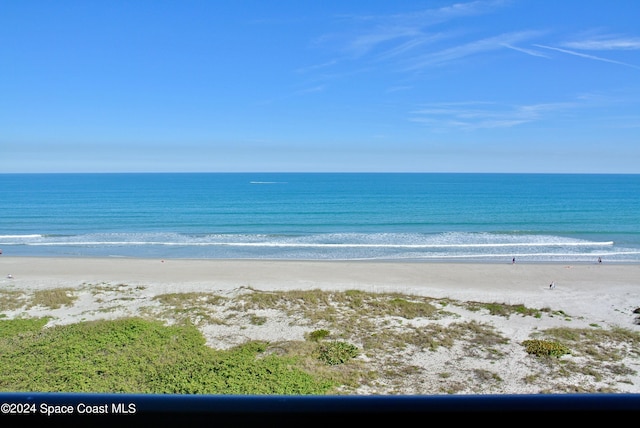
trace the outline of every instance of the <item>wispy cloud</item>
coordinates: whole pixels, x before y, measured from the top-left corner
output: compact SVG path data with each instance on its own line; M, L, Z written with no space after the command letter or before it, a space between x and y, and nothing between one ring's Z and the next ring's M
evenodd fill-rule
M507 48L533 56L538 57L549 58L549 56L542 53L541 52L529 49L518 47L505 43L503 46Z
M567 42L562 44L562 46L572 49L585 50L636 50L640 49L640 38L634 37L604 36L587 40Z
M387 58L408 53L432 43L437 40L451 36L447 34L429 31L431 27L454 19L490 13L503 5L506 1L498 0L486 0L454 4L446 7L389 15L344 16L340 18L347 23L345 32L341 34L330 34L322 36L319 40L324 43L333 41L339 43L343 52L355 58L359 58L369 54Z
M302 67L296 70L294 70L298 73L304 73L325 69L332 66L337 64L337 60L334 59L320 64L317 64L305 67Z
M412 90L413 86L406 85L402 85L400 86L394 86L387 89L386 92L389 93Z
M555 47L548 46L544 45L536 44L535 46L546 49L557 51L563 53L580 57L593 60L611 63L624 66L629 67L640 70L640 66L635 65L623 62L597 56L574 51Z
M419 49L451 37L451 34L435 33L436 34L424 35L419 35L397 45L389 47L389 48L377 55L376 59L384 61L397 57L409 55L413 52L418 51Z
M325 86L323 85L320 85L316 86L302 89L295 92L295 95L299 95L311 93L321 92L325 90Z
M463 3L456 3L452 5L439 8L429 9L408 13L396 14L389 17L394 22L398 22L406 24L410 24L418 27L425 26L431 26L452 20L457 18L480 15L490 13L504 6L509 1L501 0L479 0ZM390 19L384 16L385 21Z
M506 49L506 45L512 45L534 36L535 33L523 32L511 33L464 44L460 40L466 39L469 30L462 25L442 31L440 26L452 20L492 13L503 7L509 1L499 0L482 0L478 1L462 2L439 8L425 9L412 12L384 15L344 15L337 17L344 31L324 34L313 42L329 48L333 54L318 63L296 69L296 73L306 75L317 83L325 85L335 80L377 70L381 67L390 66L394 71L412 73L424 67L441 64L480 52L496 49ZM457 42L460 46L446 49L441 46L451 46ZM309 91L298 91L293 95L299 95ZM400 85L390 83L389 87L394 88ZM391 89L387 92L392 92L398 89Z
M543 119L547 114L572 109L580 104L573 102L544 103L515 106L504 106L493 103L471 101L467 102L430 104L411 112L410 121L432 125L439 128L452 128L468 130L500 128L506 128Z
M466 58L489 52L509 49L532 57L553 58L552 51L639 69L640 67L630 63L584 52L595 51L619 51L640 50L640 38L614 34L600 35L591 34L583 38L561 43L543 42L542 38L552 30L539 31L535 29L526 29L500 32L497 28L486 28L481 25L465 25L476 22L475 17L492 14L505 8L512 2L505 0L480 0L452 4L448 6L388 15L355 15L341 16L344 32L324 35L321 39L327 43L335 43L333 52L340 52L340 61L332 60L332 64L354 61L368 61L370 65L380 66L384 62L398 70L409 72L456 63ZM486 31L479 36L474 31Z
M505 48L519 42L531 39L541 33L534 31L524 31L522 32L507 33L470 42L442 50L435 52L427 53L418 58L416 58L413 65L408 68L411 70L415 70L426 67L440 65L481 53Z
M369 53L380 46L393 41L404 40L409 40L403 43L408 47L415 47L424 43L419 40L424 38L423 33L418 28L404 27L396 27L392 28L377 28L375 32L357 35L351 40L346 43L345 50L351 53L355 56L361 56Z
M462 18L472 18L493 13L502 9L511 2L500 0L486 0L455 3L444 7L420 10L412 12L387 15L343 16L345 31L341 33L333 33L321 37L324 43L335 43L336 52L342 52L341 63L357 60L364 60L378 64L386 62L400 71L415 72L428 67L440 66L482 53L499 50L510 49L530 56L541 57L549 57L537 49L521 46L526 42L531 42L547 32L526 30L505 32L495 35L472 36L473 32L479 29L464 24ZM443 24L450 27L443 31ZM460 24L456 25L456 20L460 20Z

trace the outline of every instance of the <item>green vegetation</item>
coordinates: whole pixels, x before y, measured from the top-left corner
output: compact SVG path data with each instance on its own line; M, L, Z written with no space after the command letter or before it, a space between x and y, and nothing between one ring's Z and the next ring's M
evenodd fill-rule
M324 343L319 346L318 353L318 359L323 362L329 365L333 365L342 364L359 355L358 348L354 345L341 341L334 341L332 342Z
M315 377L301 369L298 358L266 355L267 343L253 342L225 351L217 351L205 346L204 338L193 325L169 326L157 322L138 319L122 319L114 321L87 322L41 329L45 320L0 320L0 384L1 391L91 392L210 394L324 394L334 385L328 378Z
M581 329L553 328L544 331L546 336L569 343L573 350L572 354L587 356L597 361L606 362L616 362L623 358L624 355L630 355L640 356L640 332L630 330L621 328L614 328L610 330L596 329Z
M77 297L72 288L59 288L34 291L30 297L21 292L12 290L0 290L0 311L15 310L22 307L31 308L36 306L40 306L52 309L58 309L64 306L72 306Z
M315 290L294 290L282 292L266 292L254 290L254 292L244 295L246 307L256 309L275 308L285 310L292 315L301 312L308 318L315 322L323 320L329 322L333 321L339 312L343 316L351 314L362 319L361 315L365 313L368 317L385 316L394 316L409 319L418 317L437 318L441 316L437 308L430 303L434 299L414 296L403 296L394 293L388 294L369 293L358 290L349 290L342 292Z
M526 340L522 343L524 347L525 346L527 353L532 354L538 356L548 356L559 357L566 354L569 354L570 352L569 348L557 342L553 342L545 340L534 339L532 340Z
M466 307L471 310L475 310L486 309L491 315L502 316L508 318L514 314L525 316L532 316L540 319L542 310L529 308L521 304L514 305L502 303L495 303L467 302Z
M7 338L22 337L30 335L38 332L46 325L50 318L26 319L17 318L19 319L6 319L0 320L0 340Z
M172 293L155 296L153 300L157 301L162 304L165 310L150 315L153 317L158 317L162 319L175 319L181 322L190 322L198 326L209 324L224 324L224 321L212 315L217 307L226 300L222 297L207 293Z
M23 306L24 304L25 297L23 293L18 291L0 289L0 310L14 310L19 308Z
M73 289L67 288L57 288L59 289L41 290L35 291L31 303L32 306L41 306L53 309L57 309L63 306L71 306L77 298L74 294Z
M546 389L541 392L560 392L579 393L590 392L607 393L616 392L614 378L620 382L629 382L628 376L635 375L636 371L622 363L623 358L640 356L640 333L622 328L603 329L598 326L583 329L571 328L552 328L538 333L545 339L538 339L522 342L528 352L540 356L559 357L571 353L571 358L567 359L553 358L541 358L541 372L535 376L529 376L524 380L528 383L538 382L542 384L553 380L555 385L553 389ZM596 389L587 382L578 384L572 383L567 383L563 385L562 380L575 375L597 382L606 383Z
M119 392L144 393L235 394L348 394L360 388L378 393L425 393L484 393L500 386L504 372L476 368L463 372L442 368L431 373L415 361L418 357L450 358L452 362L472 359L499 369L513 351L511 342L491 324L465 319L464 311L486 311L492 316L556 317L571 321L565 312L500 303L464 302L420 296L350 290L342 292L315 290L261 291L245 287L230 298L203 292L170 293L144 299L141 286L101 284L32 292L0 290L0 391ZM593 324L583 329L561 327L535 332L522 344L531 355L568 358L538 358L522 382L544 392L615 392L619 383L629 383L635 371L627 365L629 357L640 358L640 332L617 328L609 329ZM216 324L221 332L221 341L259 334L260 326L275 321L281 328L284 316L295 337L278 342L248 341L230 349L217 350L207 346L201 332ZM136 317L48 327L63 308L73 306L76 298L92 298L101 305L78 316L90 318L105 312L127 310L127 301L136 301ZM57 309L46 318L26 318L29 312L42 314L43 308Z
M328 330L324 329L318 329L320 330L315 330L311 332L307 335L309 340L316 342L321 340L327 337L330 333Z
M250 318L250 323L254 325L263 325L266 323L267 319L267 318L263 316L251 315Z

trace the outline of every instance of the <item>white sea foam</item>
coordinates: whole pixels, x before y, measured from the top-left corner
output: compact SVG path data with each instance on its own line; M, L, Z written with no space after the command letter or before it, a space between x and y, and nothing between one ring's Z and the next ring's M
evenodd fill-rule
M233 258L339 259L444 259L487 260L516 257L522 260L590 260L598 256L622 260L639 258L640 249L618 248L613 241L594 241L550 235L530 235L524 234L451 232L436 234L390 233L339 233L292 235L280 234L199 234L193 235L170 232L139 232L135 233L94 233L83 235L20 235L20 239L0 239L0 245L17 249L30 247L52 248L44 251L93 254L115 256L121 255L144 256L163 254L161 248L173 248L171 255L178 257Z
M506 242L503 236L499 235L495 242L484 236L480 243L472 234L459 235L457 240L442 240L440 236L404 235L385 234L383 238L379 235L351 234L312 235L299 237L264 235L219 235L193 236L178 234L127 234L114 236L113 234L93 234L58 237L45 237L41 235L21 236L24 245L179 245L202 246L222 246L320 248L395 248L418 249L441 248L488 248L511 247L591 247L614 246L614 241L592 241L568 239L552 236L541 237L537 236L528 237L519 235L511 238L511 242Z

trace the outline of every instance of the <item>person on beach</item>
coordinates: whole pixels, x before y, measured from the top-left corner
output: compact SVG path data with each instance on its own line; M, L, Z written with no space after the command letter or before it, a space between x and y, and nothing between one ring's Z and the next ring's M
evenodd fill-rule
M555 287L555 282L553 281L549 286L550 289L554 289Z
M512 260L512 264L515 264L515 257L513 257Z
M602 262L602 261L601 257L598 257L598 263L601 264Z

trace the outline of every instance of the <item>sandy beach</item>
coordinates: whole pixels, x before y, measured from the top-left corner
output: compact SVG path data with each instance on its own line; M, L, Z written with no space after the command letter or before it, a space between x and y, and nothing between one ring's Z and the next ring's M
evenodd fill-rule
M366 262L206 260L90 258L39 258L2 256L0 260L0 271L5 273L0 279L2 286L20 289L37 289L76 286L85 283L122 283L130 285L145 285L155 293L232 290L242 286L265 290L311 289L343 290L354 289L375 292L396 292L440 298L521 304L533 307L552 307L612 325L626 326L633 317L628 313L640 305L640 265L576 264L510 264ZM551 282L557 287L550 291Z
M444 379L441 373L470 373L479 368L494 371L502 381L497 383L482 382L454 391L460 393L533 393L556 390L547 382L523 381L538 369L533 358L522 350L521 342L548 328L562 327L610 329L619 328L640 332L635 311L640 305L640 265L596 263L580 264L463 263L278 261L97 258L51 258L9 257L4 255L0 257L0 290L29 294L39 290L60 288L71 289L77 297L73 305L54 309L43 307L21 307L3 312L6 317L29 316L52 316L51 325L135 315L151 304L154 296L170 293L210 293L233 297L250 290L276 291L321 289L334 291L359 290L375 293L396 293L465 302L500 303L561 312L567 316L500 316L459 306L450 307L458 320L472 320L490 325L511 341L503 348L504 358L490 361L479 356L472 358L464 345L435 352L408 348L398 356L404 363L421 369L402 384L387 385L382 380L376 385L367 385L352 393L360 394L384 393L405 394L442 393L447 382L465 382L454 374ZM224 348L252 339L274 341L303 340L305 333L318 327L287 318L285 314L272 311L263 313L268 320L264 325L202 325L201 329L211 347ZM559 391L570 389L570 384L580 384L578 389L609 390L616 392L640 392L640 358L636 350L625 353L622 363L629 369L618 378L588 379L577 374L575 379L557 378ZM586 356L568 356L577 364L592 364ZM403 320L406 324L420 329L426 320ZM112 286L98 297L90 288ZM126 292L129 297L126 301L119 298Z

